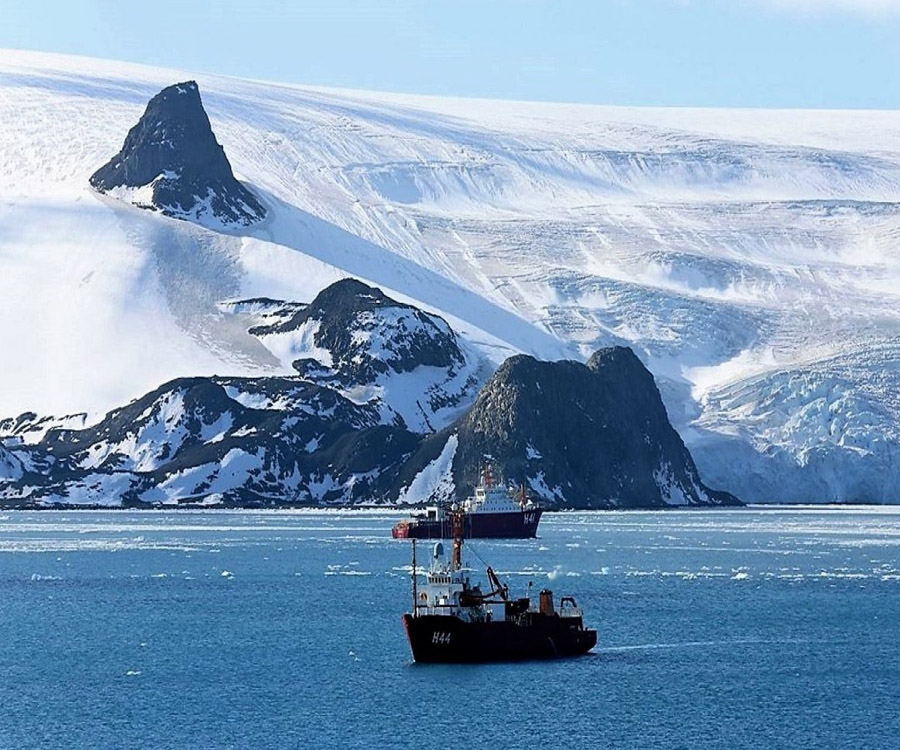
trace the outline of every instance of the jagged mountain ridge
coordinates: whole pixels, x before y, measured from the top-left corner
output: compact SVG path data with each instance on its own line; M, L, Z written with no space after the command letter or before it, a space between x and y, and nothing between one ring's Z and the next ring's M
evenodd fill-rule
M307 326L316 326L312 339L316 346L329 351L336 374L350 382L368 382L389 371L408 372L420 366L449 367L462 366L464 358L448 325L442 319L391 299L380 290L353 279L345 279L324 289L310 305L304 307L282 322L252 328L249 333L261 337L295 332ZM373 356L373 346L381 356ZM384 321L385 315L390 315L393 319Z
M329 283L348 274L376 283L398 298L437 312L496 366L511 353L526 352L545 359L582 358L601 346L627 343L654 373L670 414L707 480L750 500L895 501L900 467L890 456L900 440L892 394L899 391L897 325L900 115L884 112L761 112L657 110L467 101L321 90L198 76L207 110L237 174L271 207L266 223L227 237L95 199L85 185L160 88L190 75L72 58L5 53L0 64L5 130L0 154L0 231L9 263L0 278L7 324L0 333L3 350L17 352L16 366L4 372L0 414L102 412L180 374L286 375L289 371L217 305L219 301L263 296L307 302ZM823 487L815 466L845 466ZM60 119L81 135L76 144L64 137ZM876 368L857 367L877 351ZM56 341L52 356L39 342Z
M90 177L90 183L96 190L128 201L139 207L158 211L173 218L188 219L215 226L249 225L265 218L266 210L255 196L235 178L223 147L217 142L200 98L199 88L195 80L170 85L151 98L141 118L128 132L121 150Z
M22 439L35 433L33 414L5 422L10 447L0 446L0 501L8 505L198 505L259 506L314 505L436 501L446 492L464 492L487 449L492 450L510 479L521 478L548 507L636 507L727 502L734 499L703 487L689 454L668 421L653 379L629 349L599 351L587 365L574 362L541 363L522 354L507 360L483 388L473 408L441 433L413 429L378 396L362 400L360 388L392 375L463 368L467 361L447 323L354 280L343 280L322 291L313 302L290 314L270 300L231 303L234 308L255 310L278 320L263 332L295 333L313 322L315 328L302 338L307 348L293 377L225 378L181 378L168 383L105 416L98 424L77 429L51 426L38 442ZM440 439L454 449L457 465L443 488L424 487L434 470L428 454ZM434 393L428 377L405 381L408 398L420 403Z
M25 412L15 417L8 417L0 420L0 440L7 440L16 445L37 443L52 429L80 429L86 426L88 417L85 413L66 415L61 417L41 416L33 412Z
M401 427L382 424L377 408L352 403L334 391L306 381L285 378L223 379L194 378L173 381L131 404L109 414L99 425L80 431L52 431L33 451L36 467L47 466L46 481L33 475L29 499L59 503L100 505L215 504L244 506L317 505L386 501L395 469L416 446L417 436Z
M0 495L12 504L145 505L187 503L245 505L307 505L387 502L396 498L398 471L421 443L424 423L446 424L477 395L476 366L459 346L456 335L443 319L389 298L382 291L350 278L329 285L309 305L257 298L223 303L222 310L258 323L250 329L274 351L285 350L285 341L272 343L273 337L288 336L289 361L297 369L293 377L222 378L184 378L171 381L125 406L111 411L96 425L83 426L76 417L56 422L29 414L0 422L0 436L10 444L0 455Z
M472 352L464 352L455 333L443 319L388 297L381 290L349 278L330 284L307 305L269 301L240 301L227 305L229 309L255 314L258 322L248 328L285 366L291 367L304 378L335 390L356 402L373 404L379 409L384 423L397 424L417 432L433 432L453 420L474 398L479 384L480 358Z

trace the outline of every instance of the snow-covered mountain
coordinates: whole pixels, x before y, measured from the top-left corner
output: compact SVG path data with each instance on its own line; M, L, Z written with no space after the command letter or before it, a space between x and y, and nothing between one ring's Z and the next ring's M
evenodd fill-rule
M3 51L0 55L0 352L0 415L91 413L91 420L179 375L284 376L295 372L284 352L248 330L247 315L221 306L258 297L307 304L330 283L352 275L444 319L461 337L461 348L480 377L517 351L543 359L586 358L600 346L628 343L656 376L671 418L693 452L704 481L748 500L898 500L900 391L900 112L660 110L456 100L286 86L67 57ZM239 180L265 208L264 220L217 231L136 208L92 190L88 178L116 152L157 91L189 78L197 81L215 135ZM290 316L269 309L276 327Z
M248 329L286 366L291 366L304 378L333 389L357 403L367 403L378 407L385 424L398 424L420 433L439 431L473 402L479 383L480 358L464 352L454 332L442 318L389 298L380 290L353 279L343 279L324 289L308 306L267 300L248 300L222 304L222 308L252 316L258 322Z
M324 289L307 307L258 299L232 305L264 316L269 323L251 329L258 337L288 336L296 375L281 377L180 377L109 413L98 424L85 427L76 416L54 422L29 414L0 424L7 438L0 446L0 504L4 507L209 505L266 506L440 501L470 491L487 451L491 451L509 480L525 485L549 507L647 507L668 505L736 503L732 496L705 488L687 449L669 421L652 376L629 349L617 347L597 352L586 365L574 361L540 362L524 354L509 358L475 396L477 381L453 332L442 319L394 300L357 280L344 279ZM442 430L438 428L454 412L459 415ZM398 405L417 406L404 414Z
M416 449L420 438L399 425L383 425L377 407L352 402L334 391L297 378L183 378L172 381L124 407L111 411L99 424L86 430L52 431L38 444L11 452L12 461L27 459L31 471L13 473L6 485L0 480L0 500L14 504L51 502L75 505L207 504L256 505L313 504L386 501L404 459Z

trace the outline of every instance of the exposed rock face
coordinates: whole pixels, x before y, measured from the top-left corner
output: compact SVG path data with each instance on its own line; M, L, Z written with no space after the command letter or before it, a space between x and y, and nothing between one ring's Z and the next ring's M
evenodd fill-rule
M266 210L254 195L236 180L222 146L217 142L202 104L197 82L189 81L165 88L150 100L142 117L128 133L121 151L90 177L90 183L97 190L128 201L140 207L159 211L174 218L193 220L210 226L248 225L265 218Z
M465 362L454 333L443 319L392 299L378 289L351 278L346 278L327 287L309 305L281 323L252 329L252 333L261 336L295 332L315 328L311 338L316 347L329 353L333 372L349 382L370 382L386 372L409 372L420 366L450 368L460 366ZM305 361L299 360L294 367L302 372L306 369Z
M83 413L68 415L61 417L54 417L40 416L33 412L26 412L18 416L0 419L0 441L8 442L15 445L38 443L52 429L80 429L86 425L87 414Z
M0 445L0 483L15 481L21 479L23 472L23 467L21 461L10 451L2 445Z
M222 309L255 316L259 339L296 363L296 376L251 378L203 377L178 379L109 414L98 424L85 428L82 414L63 420L41 419L32 414L0 423L0 503L7 505L63 504L100 505L219 504L229 506L338 505L445 500L471 492L487 452L510 481L523 482L549 507L594 508L737 503L732 496L706 489L684 444L669 422L652 376L628 348L599 350L586 365L571 361L541 362L525 355L508 359L482 389L468 413L440 431L423 425L444 418L474 392L473 368L443 319L398 302L362 283L346 279L327 288L308 306L262 299L228 303Z
M376 408L354 404L333 391L295 378L192 378L175 380L123 408L110 412L101 423L85 430L54 430L32 451L41 476L33 476L29 497L32 502L48 498L60 503L102 505L111 501L128 505L198 503L246 506L352 504L356 502L388 502L397 470L419 444L421 437L401 428L381 424Z
M304 378L339 391L378 406L386 422L405 426L417 432L430 432L443 427L458 416L458 411L472 403L477 386L476 363L465 355L454 332L442 318L392 299L378 289L348 277L327 287L308 305L298 308L297 304L258 300L235 304L256 311L260 323L248 329L286 365L290 364Z
M308 305L261 298L220 304L222 311L251 317L255 334L288 364L297 360L296 376L260 378L189 378L176 380L109 414L98 424L88 427L28 415L0 423L0 435L16 443L8 457L14 478L0 489L0 498L8 504L63 503L71 505L209 503L228 505L315 505L390 502L397 498L401 469L421 444L431 420L443 428L474 400L477 390L474 367L460 347L454 333L442 319L391 299L378 290L348 278L327 288ZM23 459L31 469L22 472Z
M459 443L453 463L454 482L461 493L469 492L476 481L486 454L490 454L509 480L524 484L546 504L557 507L597 508L739 503L733 496L704 487L688 450L669 421L653 377L629 348L617 347L597 351L586 365L574 361L541 362L525 355L509 358L482 389L474 406L455 428Z

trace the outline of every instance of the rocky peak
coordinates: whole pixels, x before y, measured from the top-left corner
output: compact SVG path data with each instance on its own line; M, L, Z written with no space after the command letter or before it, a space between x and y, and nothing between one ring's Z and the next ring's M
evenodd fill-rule
M653 379L652 375L643 364L631 348L624 346L612 346L595 351L588 360L586 366L598 373L608 368L617 370L621 373L629 372L640 377Z
M287 319L273 325L254 327L250 333L262 337L292 335L306 342L308 350L319 356L299 356L294 366L302 375L327 365L342 380L355 383L372 383L382 374L410 372L420 366L453 369L465 365L465 359L453 331L442 318L390 298L380 290L353 279L347 278L334 283L320 292L310 304Z
M219 306L221 310L248 317L254 323L247 328L285 367L292 367L302 379L335 390L358 403L366 403L378 409L384 424L399 424L419 433L435 433L454 421L474 399L479 382L483 377L481 359L463 351L455 333L441 317L395 300L378 289L348 277L323 289L310 304L262 299L232 301Z
M651 506L738 503L731 495L710 490L702 483L690 453L670 423L653 378L630 349L617 347L596 352L586 365L573 361L543 362L522 354L508 359L482 389L471 411L457 424L458 445L453 464L454 483L463 493L471 491L487 453L512 481L524 484L547 505L559 507L646 507Z
M217 142L201 100L198 84L192 80L165 88L150 100L142 117L128 133L121 151L90 177L90 183L95 189L147 209L156 210L174 218L187 219L210 225L249 225L265 217L266 211L256 197L235 178L222 146Z

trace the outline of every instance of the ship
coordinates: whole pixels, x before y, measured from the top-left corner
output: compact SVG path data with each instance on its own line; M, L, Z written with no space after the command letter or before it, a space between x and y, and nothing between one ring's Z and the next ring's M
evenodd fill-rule
M485 464L473 495L466 499L460 506L464 516L464 536L468 538L535 538L543 510L525 494L524 486L517 492L494 479L491 464ZM452 536L452 515L447 504L427 507L424 512L407 519L401 520L392 527L392 537L400 539L444 539Z
M556 608L552 591L544 589L539 592L537 607L532 606L529 583L528 596L511 599L508 587L501 582L491 567L487 567L488 591L470 583L469 569L463 567L461 559L463 514L453 507L448 514L454 527L452 555L448 562L445 558L443 541L434 543L425 585L419 587L416 563L416 539L412 539L412 609L403 615L403 625L416 663L477 663L561 658L587 654L597 643L597 631L584 626L582 611L571 596L563 596Z

